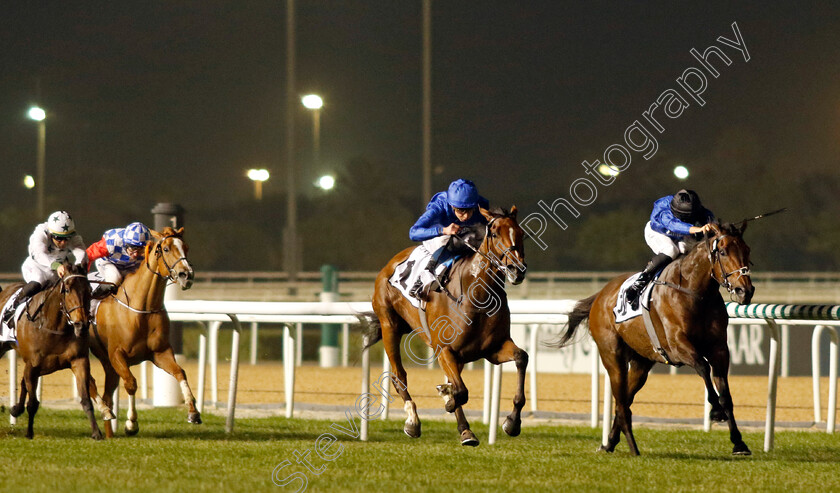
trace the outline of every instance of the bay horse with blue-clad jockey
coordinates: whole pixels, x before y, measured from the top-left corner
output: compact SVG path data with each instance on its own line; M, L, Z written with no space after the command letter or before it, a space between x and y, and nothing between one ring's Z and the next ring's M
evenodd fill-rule
M468 401L468 391L461 377L464 364L484 358L495 365L514 360L518 374L518 385L513 410L503 424L504 431L511 436L519 435L521 423L520 413L525 403L524 386L528 355L513 342L510 336L510 313L504 288L505 279L516 285L524 281L526 270L524 248L524 233L517 223L517 210L515 206L509 211L479 209L487 223L464 228L459 235L473 228L479 232L477 246L467 243L470 253L451 267L450 281L444 290L429 292L425 307L426 325L421 319L418 310L389 280L398 265L407 259L415 247L409 248L394 256L377 276L372 304L374 313L367 313L368 347L381 339L394 372L390 379L403 401L407 417L403 431L414 439L421 435L421 425L416 406L408 392L406 372L402 362L401 342L404 335L409 335L408 341L417 336L434 349L434 353L449 382L438 389L445 401L445 410L455 415L462 445L477 446L478 441L469 426L462 408ZM411 351L408 343L405 350Z
M613 452L623 431L632 454L640 454L633 435L630 407L637 392L642 388L653 365L657 362L691 366L703 379L711 406L710 419L728 423L734 455L750 455L735 421L728 380L730 357L727 341L728 313L718 287L723 286L739 304L748 304L754 293L749 270L749 248L743 239L746 221L739 226L710 223L705 238L686 254L668 265L655 283L650 303L650 318L664 354L656 351L642 317L636 317L617 324L613 309L616 305L621 286L631 274L625 274L612 280L596 294L578 302L569 317L569 322L557 345L563 347L573 342L576 330L584 320L589 319L589 329L610 378L610 383L615 402L615 415L607 442L599 450Z

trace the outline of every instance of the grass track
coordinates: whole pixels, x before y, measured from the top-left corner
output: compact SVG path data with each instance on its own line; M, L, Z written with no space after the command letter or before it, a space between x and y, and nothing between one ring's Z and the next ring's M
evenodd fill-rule
M15 429L4 423L0 429L0 480L1 491L294 491L302 484L297 480L282 488L271 482L273 468L287 458L293 464L279 472L278 479L300 470L309 478L307 491L703 491L835 491L840 489L840 437L823 433L787 431L777 432L775 452L762 453L763 434L747 433L744 438L755 454L751 457L732 457L727 431L716 430L709 434L694 430L636 429L636 437L643 456L631 458L623 441L615 454L595 454L601 431L585 427L527 426L516 440L502 434L496 445L467 448L458 445L454 423L425 420L422 439L410 440L402 432L401 421L371 421L371 442L340 438L344 450L334 462L325 462L316 456L313 449L317 437L328 432L343 436L330 428L332 421L267 419L238 419L234 436L225 436L223 418L206 414L203 426L188 425L181 409L144 411L140 415L140 436L100 442L90 440L82 411L39 410L34 441L24 438L26 416L21 416ZM313 450L311 460L316 467L326 464L320 476L295 463L293 451ZM479 423L472 427L482 442L486 442L487 428ZM7 424L8 414L0 414L2 422Z

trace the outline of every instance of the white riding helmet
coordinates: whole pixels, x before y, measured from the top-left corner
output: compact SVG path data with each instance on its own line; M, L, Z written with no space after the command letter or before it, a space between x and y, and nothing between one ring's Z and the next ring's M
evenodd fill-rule
M51 235L61 238L71 238L75 233L75 225L73 220L69 213L65 211L56 211L50 215L47 221L49 231Z

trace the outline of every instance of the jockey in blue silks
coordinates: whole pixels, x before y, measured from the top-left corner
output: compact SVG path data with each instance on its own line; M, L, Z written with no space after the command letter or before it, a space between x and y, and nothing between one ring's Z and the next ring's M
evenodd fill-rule
M459 179L452 182L447 191L435 194L427 206L426 210L411 228L409 234L412 241L420 241L424 242L423 246L433 254L426 268L410 291L411 295L421 300L428 294L423 292L424 280L435 280L434 269L441 261L451 236L457 233L462 227L477 224L487 224L486 218L477 211L478 207L489 208L488 200L480 196L474 183L469 180Z
M656 200L648 223L645 228L645 240L655 254L636 280L626 291L626 298L634 309L638 308L639 296L647 284L657 272L677 257L691 248L695 242L694 235L707 232L709 228L708 224L715 219L714 214L703 206L696 191L681 189L676 194L666 196Z

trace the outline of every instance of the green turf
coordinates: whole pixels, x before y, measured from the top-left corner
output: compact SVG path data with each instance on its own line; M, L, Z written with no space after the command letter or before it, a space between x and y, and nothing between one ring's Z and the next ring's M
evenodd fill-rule
M472 427L483 444L475 449L459 446L454 423L425 420L421 439L406 438L400 421L371 421L371 440L367 444L345 437L340 439L344 450L333 462L326 462L314 455L315 440L324 433L344 436L330 428L332 421L287 420L280 418L237 420L234 436L225 436L223 418L206 414L203 426L187 425L185 412L178 410L141 411L139 436L128 438L119 433L117 439L97 443L89 439L83 412L42 409L37 416L35 440L25 439L25 414L14 429L5 424L0 427L0 490L5 491L296 491L300 481L281 487L272 483L272 470L286 458L293 464L278 472L278 480L298 471L308 476L308 491L520 491L757 491L830 491L840 489L840 438L822 433L785 431L777 433L775 452L762 453L763 434L747 433L745 439L755 454L751 457L732 457L727 432L716 430L709 434L694 430L635 430L642 457L631 457L623 440L614 454L595 454L601 432L585 427L545 426L525 427L521 436L513 440L502 433L494 446L487 445L487 427L478 423ZM295 462L294 452L309 449L314 467L326 466L319 476ZM7 423L8 414L0 414L3 423ZM337 452L336 444L328 451Z

